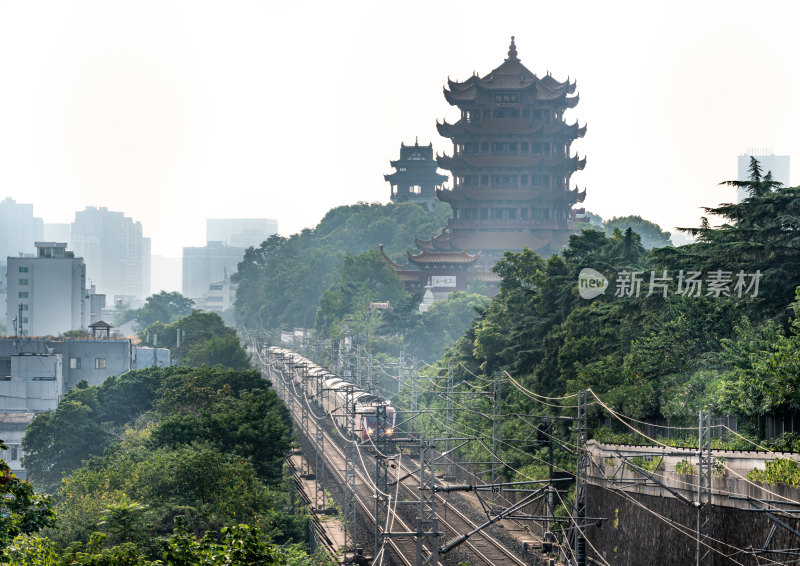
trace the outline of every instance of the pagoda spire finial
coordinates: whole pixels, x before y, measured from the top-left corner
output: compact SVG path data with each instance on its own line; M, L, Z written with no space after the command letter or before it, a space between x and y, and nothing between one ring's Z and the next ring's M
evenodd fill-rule
M517 55L518 55L515 43L515 37L511 35L511 42L509 48L507 61L519 61Z

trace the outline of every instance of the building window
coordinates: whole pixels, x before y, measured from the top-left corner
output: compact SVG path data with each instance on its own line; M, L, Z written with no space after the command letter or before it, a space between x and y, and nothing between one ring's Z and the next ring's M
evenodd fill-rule
M19 298L22 299L28 298L28 292L19 292Z
M69 368L73 370L77 369L81 369L81 358L77 358L71 357L69 361Z
M27 304L21 304L21 310L24 311L28 311L29 305Z
M106 367L106 359L104 358L96 358L95 361L95 369L105 369Z
M29 321L27 317L22 317L22 323L27 324Z
M20 286L25 286L29 284L29 280L27 279L19 279L18 281Z
M28 273L29 269L27 266L21 266L18 268L20 273Z

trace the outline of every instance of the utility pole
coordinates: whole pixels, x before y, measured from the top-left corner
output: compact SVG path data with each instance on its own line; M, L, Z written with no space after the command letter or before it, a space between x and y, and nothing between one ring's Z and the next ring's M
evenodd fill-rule
M589 459L586 444L588 437L588 427L586 390L579 390L577 400L576 437L576 472L575 476L576 484L574 511L575 554L577 566L586 566L586 560L585 537L584 533L587 501L587 480Z
M495 372L493 386L493 405L492 438L492 456L491 481L492 485L498 484L498 473L502 466L502 384L500 372Z
M376 405L375 410L376 429L375 442L375 502L374 506L375 526L374 552L373 557L377 557L383 545L383 534L387 529L389 507L388 484L388 474L389 462L387 457L389 444L385 431L387 423L386 405Z
M347 438L345 449L345 460L344 481L345 503L343 512L344 532L344 543L343 548L345 555L349 552L355 552L356 547L355 542L356 500L355 496L356 484L355 458L356 454L354 399L354 386L348 386L343 389L346 400L343 408L345 419L345 434ZM337 417L333 414L332 419Z
M302 446L307 444L310 437L309 430L309 412L307 400L304 395L299 401L301 406L301 436L300 441ZM301 477L308 479L311 477L309 456L306 450L303 448L303 454L301 458ZM308 377L308 367L306 363L296 365L295 371L301 370L300 380L301 388L305 393Z
M447 387L445 432L446 436L445 445L445 453L449 462L447 469L445 477L451 481L455 479L455 465L451 451L453 447L454 427L454 414L453 391L453 379L452 362L449 362L447 372Z
M323 425L324 417L315 422L315 471L316 475L315 490L315 507L317 512L327 510L327 498L324 491L326 480L325 476L326 472L325 468L324 429ZM320 406L324 406L322 395L324 394L324 385L322 375L319 373L316 377L316 398Z
M712 508L712 465L711 442L711 424L710 411L700 411L699 415L698 472L698 497L697 520L697 543L696 562L697 566L713 566L713 551L712 547L713 541Z
M417 523L417 543L416 566L438 566L439 548L438 541L439 535L435 504L436 495L435 490L435 452L432 442L423 440L420 444L420 478L419 513ZM428 549L428 556L424 555L424 549Z
M361 356L361 345L357 343L356 348L356 372L355 383L360 387L362 387L362 379Z
M418 382L416 372L412 371L410 373L411 403L411 410L413 414L417 414L419 410L418 386Z

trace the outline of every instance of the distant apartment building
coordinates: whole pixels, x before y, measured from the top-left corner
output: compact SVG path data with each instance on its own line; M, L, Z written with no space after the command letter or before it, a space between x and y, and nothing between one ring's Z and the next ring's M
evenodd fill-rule
M770 149L750 149L747 154L739 155L737 160L738 170L737 179L740 181L750 181L750 156L755 157L759 162L763 176L771 171L773 181L777 181L782 183L786 186L790 186L790 157L787 155L775 155ZM737 193L738 202L741 202L750 196L744 188L738 188Z
M84 329L86 325L85 301L86 297L86 273L83 259L66 250L66 243L35 242L36 254L8 258L7 271L7 302L6 315L7 333L28 336L54 336L70 330Z
M201 299L208 290L211 284L225 279L236 272L238 264L243 258L245 251L244 247L227 246L222 241L209 241L205 247L183 247L182 278L182 295L194 299Z
M246 248L251 247L257 247L270 236L278 233L278 221L273 219L242 218L238 219L207 219L207 242L218 241L230 246Z
M35 242L43 240L43 220L33 216L33 205L18 203L13 199L6 198L0 202L0 262L5 263L7 257L33 253Z
M150 294L151 256L151 240L143 236L141 223L133 220L120 212L109 211L106 207L88 207L83 211L77 212L71 227L71 244L76 254L84 258L87 266L87 278L96 286L98 291L105 294L111 302L118 297L128 300L133 297L143 300Z

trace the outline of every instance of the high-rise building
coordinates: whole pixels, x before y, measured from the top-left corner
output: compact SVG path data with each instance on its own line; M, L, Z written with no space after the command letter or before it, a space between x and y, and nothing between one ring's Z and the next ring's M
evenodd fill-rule
M389 162L396 172L384 176L385 180L391 184L391 200L395 202L415 202L428 208L437 201L436 192L447 179L447 176L437 172L438 165L433 156L432 144L425 146L420 146L417 139L414 145L407 146L401 143L399 160Z
M273 219L245 218L238 219L207 219L207 242L220 242L229 246L245 248L258 246L272 235L278 233L278 221Z
M6 198L0 202L0 262L5 263L8 256L16 256L33 253L36 241L42 240L43 228L43 220L33 216L33 205L18 203L13 199Z
M9 335L16 333L28 336L54 336L70 330L85 329L86 270L83 259L66 250L67 243L35 242L37 253L20 257L9 257L7 268L7 331Z
M739 155L737 159L738 170L737 179L740 181L750 181L750 161L751 156L757 158L763 175L772 172L772 180L780 182L785 186L790 186L790 157L787 155L776 155L769 149L751 149L745 154ZM750 196L747 192L745 188L739 187L737 191L738 202L741 202Z
M221 281L236 272L239 263L244 258L245 247L226 246L222 241L209 241L206 247L183 247L182 275L182 294L186 297L194 299L201 299L209 290L209 285Z
M112 303L117 297L128 301L135 299L143 300L150 294L151 256L150 239L143 236L141 223L133 220L120 212L109 211L106 207L88 207L83 211L77 213L71 227L71 243L76 255L83 257L87 266L87 277L96 287L99 292L105 294Z

